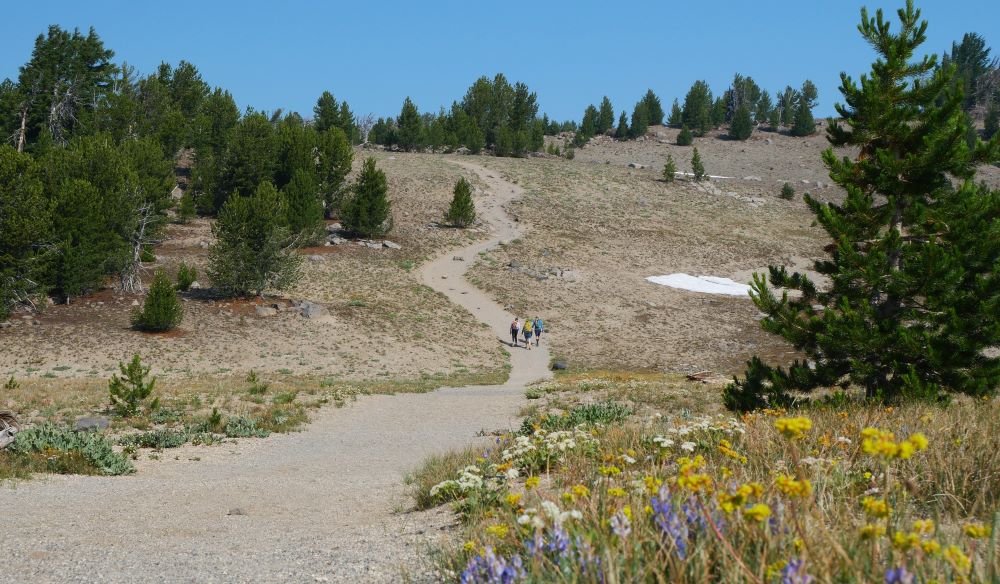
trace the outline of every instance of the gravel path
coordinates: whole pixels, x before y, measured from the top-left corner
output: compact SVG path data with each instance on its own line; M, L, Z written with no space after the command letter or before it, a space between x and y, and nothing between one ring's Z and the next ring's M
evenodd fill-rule
M525 383L548 375L548 354L544 347L534 350L512 349L510 380L505 385L443 389L431 393L365 397L347 408L321 410L303 432L215 447L188 447L163 452L164 460L144 463L133 477L52 476L0 488L0 506L4 518L0 549L0 572L5 582L389 582L434 580L422 566L421 554L452 520L446 511L404 512L411 505L404 491L403 477L428 455L476 443L476 432L514 426ZM521 228L502 209L523 190L476 164L453 160L488 186L477 202L480 217L491 226L492 239L449 252L422 267L422 281L462 306L497 331L499 343L513 317L462 277L479 252L518 236Z

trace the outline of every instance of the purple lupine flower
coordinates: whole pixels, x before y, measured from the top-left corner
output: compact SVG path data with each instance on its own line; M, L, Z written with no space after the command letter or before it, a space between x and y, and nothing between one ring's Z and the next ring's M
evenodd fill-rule
M895 568L891 568L886 571L885 578L886 584L913 584L915 580L915 576L907 571L903 565Z
M686 556L689 537L688 523L686 517L682 517L677 511L665 489L661 489L659 495L652 498L651 503L655 522L663 534L672 540L679 559L684 560Z
M804 561L800 559L792 558L785 567L781 570L781 584L809 584L813 582L814 578L806 573L804 565Z
M601 560L595 553L592 545L581 537L577 536L575 540L577 562L580 567L581 575L586 576L592 573L601 584L605 583L605 577L602 568Z
M552 536L550 542L544 547L548 553L554 553L561 558L566 558L569 548L569 537L566 531L559 527L554 527L551 531Z
M543 536L540 531L536 531L532 539L523 541L523 544L528 554L534 557L540 556L544 551L544 547L545 541Z
M631 527L631 523L628 517L620 510L611 518L610 523L611 529L614 534L623 540L629 536L632 530Z
M526 574L520 556L516 555L509 560L501 556L497 556L490 547L487 547L484 554L476 556L469 561L465 569L460 576L460 583L465 584L513 584L524 579Z

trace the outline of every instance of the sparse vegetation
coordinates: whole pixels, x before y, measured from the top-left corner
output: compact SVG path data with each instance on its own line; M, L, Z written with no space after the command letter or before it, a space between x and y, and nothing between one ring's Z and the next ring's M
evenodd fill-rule
M173 329L180 323L183 317L183 309L178 299L174 285L162 270L157 270L141 310L137 309L132 314L132 326L140 330L155 332L161 332Z
M453 191L453 198L445 217L445 221L457 227L462 228L472 224L475 220L476 215L475 208L471 193L471 184L463 177L457 182Z
M119 417L128 417L136 415L143 406L144 401L151 395L155 387L156 377L147 380L150 370L150 366L143 366L139 355L135 354L127 366L123 363L118 363L121 376L113 375L108 384L111 407ZM156 409L154 406L149 409Z
M693 177L696 182L699 182L703 180L707 177L706 171L697 148L696 146L692 151L691 165Z
M668 154L662 173L663 180L668 183L674 182L676 177L677 169L676 165L671 154Z
M193 283L197 280L197 269L193 266L189 266L183 261L178 265L176 280L176 287L178 291L188 291Z
M793 200L795 194L795 190L788 182L784 183L780 192L780 198L784 200Z

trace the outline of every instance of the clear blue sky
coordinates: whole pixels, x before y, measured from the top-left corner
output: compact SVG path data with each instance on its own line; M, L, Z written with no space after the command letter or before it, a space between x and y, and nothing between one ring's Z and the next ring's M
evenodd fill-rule
M92 25L119 61L126 61L143 73L152 72L159 62L192 61L209 83L229 89L242 107L295 110L308 117L317 98L324 89L349 102L355 114L395 115L408 94L423 111L451 105L477 77L502 72L512 81L521 80L538 93L541 110L558 119L579 118L585 106L608 94L617 110L630 109L647 88L653 88L667 107L699 78L707 79L714 92L725 90L736 71L750 76L770 92L811 78L819 88L818 116L832 114L841 70L856 75L868 69L873 53L857 34L860 0L769 0L609 2L588 1L379 1L347 2L180 0L153 3L140 0L34 0L7 4L0 22L0 78L17 76L18 67L29 58L34 38L50 24L85 30ZM979 32L1000 55L1000 0L926 0L916 3L930 23L926 51L940 54L966 32ZM871 10L881 6L893 15L904 0L885 2L866 2Z

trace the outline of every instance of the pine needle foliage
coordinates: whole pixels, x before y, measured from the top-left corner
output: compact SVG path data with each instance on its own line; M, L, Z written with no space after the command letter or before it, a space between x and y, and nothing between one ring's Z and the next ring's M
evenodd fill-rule
M768 365L755 356L743 376L725 389L725 405L738 410L789 404L797 394L825 387L860 388L870 397L890 402L908 399L941 400L954 392L978 396L995 394L1000 380L1000 360L984 350L1000 343L1000 280L996 273L996 258L1000 256L1000 194L974 183L976 165L1000 159L998 140L968 148L962 89L954 87L954 67L938 67L934 56L914 58L915 51L925 40L926 24L910 0L898 13L898 33L879 10L873 19L864 8L859 31L879 55L871 70L857 81L842 73L840 90L846 103L836 105L842 122L833 122L826 133L831 146L857 148L857 158L838 158L830 148L822 156L831 178L848 193L842 204L826 203L805 195L804 199L832 241L830 257L816 262L813 268L831 282L823 291L806 275L772 265L768 276L755 274L751 297L764 316L761 328L784 338L806 357L786 367Z
M445 216L445 221L459 228L463 228L473 223L476 216L474 202L471 195L472 190L469 182L463 176L455 185L453 193L453 197L448 210Z

